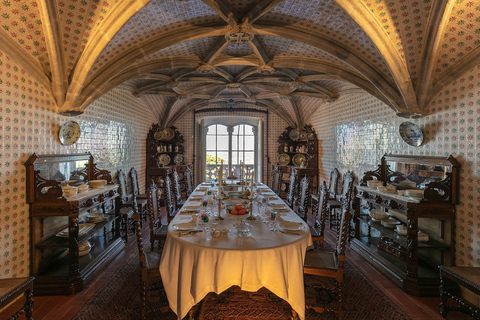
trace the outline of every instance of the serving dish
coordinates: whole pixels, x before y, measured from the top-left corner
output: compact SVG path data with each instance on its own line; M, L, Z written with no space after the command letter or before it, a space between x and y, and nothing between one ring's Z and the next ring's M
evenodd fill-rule
M404 122L400 125L399 130L399 132L402 139L408 144L412 146L420 146L423 142L423 133L419 127L413 123L411 122Z
M302 165L302 161L305 166L306 162L306 158L305 155L301 154L295 154L292 159L292 163L296 166L299 167Z
M88 185L94 189L97 189L102 188L107 184L107 180L91 180L88 183L90 184Z
M177 165L182 165L184 162L184 155L182 154L178 154L174 156L174 163Z
M157 165L167 166L170 163L171 159L169 155L167 154L160 154L157 159Z
M82 236L89 232L89 231L95 227L95 224L93 223L82 223L84 224L79 224L79 236ZM68 227L64 229L56 234L57 237L66 238L70 237L69 236L69 231Z
M381 221L382 226L386 227L387 228L392 228L392 229L396 227L397 225L401 223L401 222L393 218L388 218L390 219L385 219Z
M387 213L379 211L374 211L376 210L369 212L369 216L374 220L376 221L380 221L389 217L389 215Z
M279 165L288 165L288 164L290 161L290 156L287 154L284 153L279 155L278 160Z
M189 222L187 223L180 223L173 225L173 228L176 230L183 231L192 230L196 227L195 223Z
M89 253L93 247L94 245L95 244L90 242L86 240L81 242L80 242L78 247L79 249L79 256L83 256Z
M73 121L69 121L61 125L58 135L59 133L59 139L62 144L68 146L74 144L79 138L81 134L81 131L80 126L77 122Z

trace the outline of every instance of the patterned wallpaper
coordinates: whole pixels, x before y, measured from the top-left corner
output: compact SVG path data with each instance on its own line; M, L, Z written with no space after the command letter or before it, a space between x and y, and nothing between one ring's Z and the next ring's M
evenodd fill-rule
M330 171L336 166L342 174L350 169L360 179L365 171L375 169L382 155L386 153L435 156L447 156L451 153L461 163L460 178L460 202L457 206L456 233L456 265L461 266L480 266L480 152L480 80L480 64L449 85L429 104L429 115L412 121L421 127L425 137L424 144L419 147L412 147L403 142L398 133L398 127L405 119L397 117L392 110L375 98L367 94L352 94L343 96L336 102L315 112L311 119L319 139L319 164L321 179L328 179Z
M97 161L99 168L110 169L114 174L118 168L128 171L133 165L140 174L140 186L143 191L145 163L144 155L146 135L153 119L150 109L144 107L140 99L133 98L127 91L114 90L106 94L85 110L83 115L72 118L59 115L53 112L53 103L42 87L30 80L26 71L16 66L7 56L0 52L0 278L23 277L29 275L29 252L30 248L29 237L29 208L25 198L26 185L24 161L34 152L41 154L92 152ZM78 121L83 132L77 143L69 147L61 145L58 139L58 132L60 125L70 120Z

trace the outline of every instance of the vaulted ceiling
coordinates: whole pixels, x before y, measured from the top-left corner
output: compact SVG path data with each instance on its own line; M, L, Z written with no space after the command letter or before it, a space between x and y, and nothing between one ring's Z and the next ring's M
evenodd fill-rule
M403 117L424 115L428 103L443 87L480 62L480 5L477 1L457 0L221 0L4 0L0 2L1 25L0 32L1 49L48 90L55 101L58 113L79 114L100 96L118 86L125 88L151 108L163 126L171 125L186 112L210 104L251 104L274 112L290 124L303 125L316 108L327 108L343 94L359 91L365 91L378 98Z

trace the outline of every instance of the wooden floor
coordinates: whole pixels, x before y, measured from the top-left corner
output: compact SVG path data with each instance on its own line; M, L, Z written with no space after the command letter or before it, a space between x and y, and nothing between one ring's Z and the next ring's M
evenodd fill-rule
M106 264L97 274L82 292L69 296L40 296L34 297L35 306L33 316L35 320L70 320L78 311L113 274L131 254L135 249L136 245L134 235L131 235L124 250L114 259ZM394 284L375 269L364 259L352 251L347 249L347 256L355 262L356 266L360 268L365 275L408 314L415 320L439 320L444 318L438 313L440 298L421 298L408 295L403 292ZM23 303L23 299L16 302L4 311L0 313L0 320L6 320L16 312ZM463 314L455 312L450 312L447 319L455 320L466 319L470 318ZM17 319L25 319L24 314Z

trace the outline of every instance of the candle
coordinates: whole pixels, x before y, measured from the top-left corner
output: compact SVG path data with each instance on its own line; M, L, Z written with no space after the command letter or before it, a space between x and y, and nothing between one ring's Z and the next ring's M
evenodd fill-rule
M253 188L254 174L254 170L252 170L251 177L251 192L250 192L252 199L253 197Z
M218 173L218 192L219 200L223 199L222 198L222 190L223 172L223 161L222 159L220 169Z

